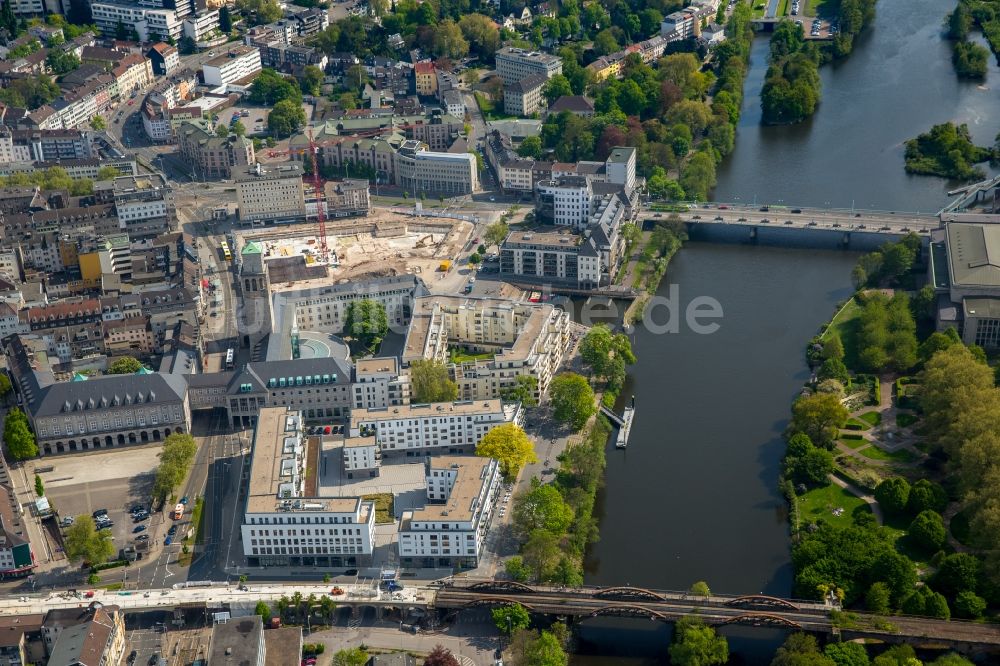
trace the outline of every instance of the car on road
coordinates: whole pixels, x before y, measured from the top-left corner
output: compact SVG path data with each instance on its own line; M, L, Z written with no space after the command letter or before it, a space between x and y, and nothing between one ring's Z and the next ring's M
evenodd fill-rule
M164 545L167 546L171 545L173 540L171 536L168 535L165 539L164 541Z
M722 221L724 220L723 216L719 215L714 218L716 222L717 221Z
M139 524L134 527L132 531L135 534L145 531L148 527L145 525Z
M188 498L187 496L183 496L180 500L179 503L185 505L188 503Z
M802 210L798 208L795 208L790 211L790 212L794 214L801 214L802 212Z
M761 223L767 224L771 222L770 221L768 218L763 218L762 220L761 218Z
M148 541L150 537L149 538L149 534L141 534L135 537L135 541Z

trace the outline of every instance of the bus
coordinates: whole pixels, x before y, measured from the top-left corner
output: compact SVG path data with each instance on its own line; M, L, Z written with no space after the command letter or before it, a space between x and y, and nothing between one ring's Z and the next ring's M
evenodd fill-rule
M235 365L234 350L233 348L229 348L226 353L225 362L225 369L230 370L234 369Z
M221 248L223 253L224 259L228 262L232 262L232 255L227 241L223 240L221 243Z
M173 517L175 520L179 520L183 517L185 507L184 504L179 503L175 505L173 513Z

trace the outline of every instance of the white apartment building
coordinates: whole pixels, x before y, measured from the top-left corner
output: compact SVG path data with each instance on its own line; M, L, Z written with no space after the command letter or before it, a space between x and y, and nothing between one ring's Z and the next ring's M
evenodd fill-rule
M584 177L574 176L553 180L539 182L536 188L540 199L551 200L552 217L556 226L566 226L579 230L585 229L590 220L593 194L590 181Z
M219 28L219 11L217 9L206 11L186 17L183 22L183 31L185 36L197 42L201 41L213 31Z
M600 285L602 273L601 254L592 239L585 239L580 235L556 232L543 233L535 232L512 232L502 244L501 253L501 273L547 281L567 282L582 288L593 288Z
M530 116L543 108L544 101L543 90L549 78L543 73L534 73L516 81L505 84L504 89L504 113L520 116Z
M470 456L444 456L426 460L427 504L424 508L403 512L399 526L399 553L402 566L428 567L460 565L469 568L477 566L487 532L490 526L495 500L501 486L501 474L496 460Z
M514 47L503 47L496 52L496 71L505 84L509 84L533 74L540 73L549 78L562 73L562 62L560 57L538 51L531 51Z
M302 414L277 407L265 407L260 410L254 435L250 466L248 490L241 527L243 550L251 566L345 566L367 562L372 553L375 521L375 504L356 497L324 497L316 476L307 476L307 467L319 464L321 453L319 438L306 438L302 433Z
M410 388L408 375L400 373L398 360L395 356L360 359L355 362L353 388L354 392L353 409L377 409L409 404Z
M458 153L433 152L426 149L427 145L415 140L406 140L395 155L395 177L397 185L412 193L431 192L451 195L470 194L479 189L478 172L475 156L466 152Z
M240 81L259 73L262 69L259 49L247 46L235 46L226 53L210 60L203 65L204 83L209 86L219 86Z
M128 28L135 27L141 41L148 41L152 34L164 39L168 36L178 41L183 35L182 16L175 9L151 8L128 4L120 4L113 2L92 2L91 7L94 23L106 34L114 34L119 22Z
M608 182L623 185L630 189L635 188L636 154L636 149L633 147L615 147L605 162L606 176Z
M373 437L384 452L402 451L408 456L423 456L431 449L447 449L447 453L473 453L481 438L496 426L508 423L523 424L524 412L520 403L504 403L500 399L395 406L379 409L352 409L349 433L353 437Z
M381 451L374 437L352 437L344 436L342 451L342 465L345 476L349 479L378 476L381 465Z
M417 359L435 359L448 363L450 345L492 352L494 358L448 364L452 379L458 384L460 399L480 401L500 397L504 390L514 387L518 376L529 375L537 380L536 400L546 394L552 377L557 373L569 343L570 317L565 311L550 304L540 304L502 299L436 295L413 299L413 311L402 354L404 366Z
M130 239L153 237L168 230L174 222L174 200L172 188L160 174L148 174L143 176L119 176L111 183L117 214L121 228L129 233ZM95 191L102 188L95 186Z
M264 166L259 163L249 166L232 167L233 177L237 187L238 209L240 219L244 222L253 223L257 222L264 223L269 221L303 219L306 213L304 189L302 179L303 170L301 164L296 162L286 162L281 164Z

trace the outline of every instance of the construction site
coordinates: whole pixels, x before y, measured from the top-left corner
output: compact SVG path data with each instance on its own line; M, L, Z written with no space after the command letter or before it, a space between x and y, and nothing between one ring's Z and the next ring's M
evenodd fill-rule
M238 253L247 243L256 242L261 245L273 286L278 287L288 283L331 278L337 281L372 276L388 276L406 274L427 276L437 271L447 271L473 236L474 223L461 219L443 218L419 218L384 209L374 209L367 217L326 222L327 258L323 261L316 222L286 226L244 230L235 232Z

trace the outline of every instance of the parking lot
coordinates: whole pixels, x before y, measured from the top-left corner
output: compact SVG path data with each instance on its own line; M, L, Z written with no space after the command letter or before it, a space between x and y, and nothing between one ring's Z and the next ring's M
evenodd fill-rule
M174 629L171 625L171 620L163 618L162 630L155 625L144 628L138 628L127 631L127 639L122 662L123 666L149 666L158 662L157 657L162 657L168 666L186 666L198 660L207 660L211 637L211 628L191 629ZM133 650L136 654L130 665L129 658Z
M119 549L134 542L134 525L129 513L132 506L138 504L149 506L150 496L160 445L149 445L140 447L95 452L46 459L33 463L33 467L50 470L41 472L48 500L60 517L89 515L100 509L106 509L109 517L114 523L112 530L115 546ZM165 513L154 514L144 523L152 541L158 526L164 523ZM35 472L33 468L28 470L29 476Z
M270 110L269 108L256 108L244 106L238 106L231 109L224 109L218 112L218 122L221 123L231 124L231 119L234 113L240 113L239 119L245 128L247 136L264 135L267 130L267 120ZM243 116L244 111L249 115Z

